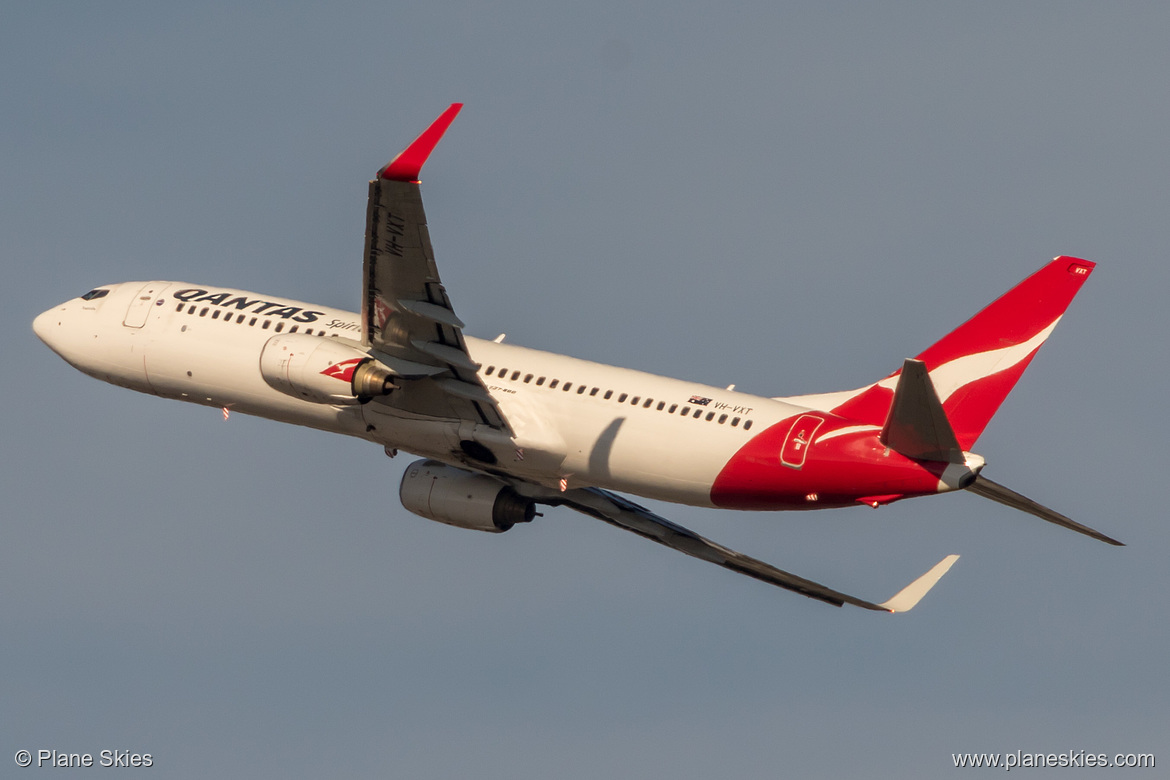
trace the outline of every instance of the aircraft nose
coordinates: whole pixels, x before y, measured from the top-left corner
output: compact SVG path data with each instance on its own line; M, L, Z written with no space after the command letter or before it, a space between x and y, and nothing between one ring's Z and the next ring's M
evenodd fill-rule
M60 307L55 307L42 313L35 318L32 324L33 331L39 339L52 349L57 352L56 342L62 321L59 311Z

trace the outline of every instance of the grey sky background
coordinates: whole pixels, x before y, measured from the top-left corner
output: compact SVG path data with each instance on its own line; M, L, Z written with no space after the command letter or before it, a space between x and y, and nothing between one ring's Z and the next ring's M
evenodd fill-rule
M13 4L0 27L0 312L5 332L0 483L0 765L16 777L15 750L151 752L153 777L883 777L934 778L952 772L952 752L1151 752L1170 765L1166 488L1170 99L1170 8L1160 4L728 4L598 2L302 5ZM104 282L159 278L232 286L356 309L367 179L454 100L467 104L423 173L424 196L443 280L469 333L768 395L851 389L885 375L1058 253L1094 259L1100 266L977 446L991 477L1130 544L1117 550L967 494L819 513L731 513L654 504L656 511L730 546L861 597L885 599L948 552L964 557L912 614L892 617L829 607L676 554L566 510L498 537L450 528L407 514L396 498L403 465L363 442L130 393L76 373L35 339L29 323L38 312Z

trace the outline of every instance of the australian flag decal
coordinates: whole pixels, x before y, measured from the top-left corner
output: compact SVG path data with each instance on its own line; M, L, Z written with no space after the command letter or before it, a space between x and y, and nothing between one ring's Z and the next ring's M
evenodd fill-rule
M696 395L692 395L689 400L689 403L696 405L705 406L709 404L712 400L712 399Z

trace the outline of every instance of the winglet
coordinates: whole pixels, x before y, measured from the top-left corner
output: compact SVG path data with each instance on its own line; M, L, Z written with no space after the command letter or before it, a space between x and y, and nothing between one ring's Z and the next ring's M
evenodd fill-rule
M439 141L463 106L463 103L453 103L413 142L378 173L379 179L409 182L417 182L422 167Z
M959 557L956 553L945 558L889 600L877 605L893 613L900 612L906 612L913 608L950 568Z

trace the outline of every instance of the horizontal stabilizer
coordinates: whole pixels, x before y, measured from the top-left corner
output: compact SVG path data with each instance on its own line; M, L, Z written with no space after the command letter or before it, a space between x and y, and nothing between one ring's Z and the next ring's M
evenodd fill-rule
M1123 543L1077 522L1022 495L988 479L979 474L972 484L967 486L967 490L997 502L1023 511L1050 522L1110 544L1124 547Z
M884 445L905 456L913 459L960 463L964 463L964 455L946 415L923 361L906 358L896 385L892 402L879 438Z

